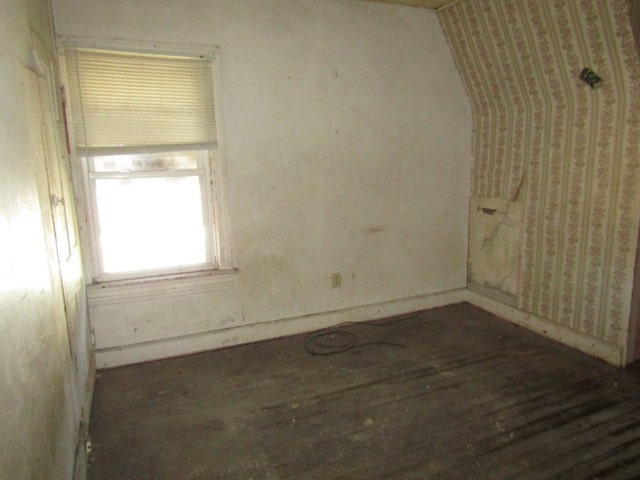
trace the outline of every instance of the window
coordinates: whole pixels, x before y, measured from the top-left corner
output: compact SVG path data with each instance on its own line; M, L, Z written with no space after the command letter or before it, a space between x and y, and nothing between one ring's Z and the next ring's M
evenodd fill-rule
M165 54L73 46L63 48L68 82L70 123L76 158L80 165L84 186L84 207L87 219L87 241L93 257L93 277L97 280L121 279L196 271L221 267L220 232L214 190L221 183L214 178L215 161L218 150L214 91L213 54Z

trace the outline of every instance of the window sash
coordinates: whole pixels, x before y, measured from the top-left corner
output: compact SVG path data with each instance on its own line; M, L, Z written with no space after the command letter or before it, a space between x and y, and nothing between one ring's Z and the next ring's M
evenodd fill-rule
M218 249L217 244L215 210L213 204L213 193L210 188L212 172L208 166L211 161L212 152L198 152L198 169L179 169L140 171L103 172L92 172L92 162L90 157L80 157L84 173L86 187L88 192L89 222L89 228L92 239L92 249L94 257L94 279L98 281L108 281L134 279L144 277L186 273L218 268ZM200 264L177 265L173 266L118 272L106 272L104 263L100 233L100 215L96 193L96 181L106 179L177 178L175 177L199 177L202 213L204 217L205 237L205 262Z

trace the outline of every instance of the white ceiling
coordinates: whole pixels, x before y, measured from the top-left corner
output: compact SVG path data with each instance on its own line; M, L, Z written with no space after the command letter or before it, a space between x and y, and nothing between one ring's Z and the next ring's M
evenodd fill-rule
M385 3L403 5L416 7L420 7L432 9L437 9L449 4L457 2L459 0L366 0L381 3Z

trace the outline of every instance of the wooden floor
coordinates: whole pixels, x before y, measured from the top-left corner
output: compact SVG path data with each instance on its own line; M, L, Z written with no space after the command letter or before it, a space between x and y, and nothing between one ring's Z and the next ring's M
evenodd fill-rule
M571 479L640 478L640 385L634 376L560 346L464 303L405 317L387 326L359 325L344 328L356 336L358 344L373 343L328 356L311 355L304 349L304 335L169 360L100 372L95 391L91 425L92 447L89 475L90 480L215 479L366 479L370 478L417 479ZM318 339L322 343L344 341L344 336Z

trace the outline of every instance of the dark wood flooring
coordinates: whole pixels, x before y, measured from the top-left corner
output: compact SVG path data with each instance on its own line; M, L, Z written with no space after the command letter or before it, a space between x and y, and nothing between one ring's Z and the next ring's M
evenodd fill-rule
M97 380L90 428L93 444L89 472L89 480L218 479L547 479L640 479L640 385L636 377L538 336L464 303L397 319L388 326L358 325L343 327L363 345L335 355L315 356L304 351L304 335L101 372ZM344 337L320 338L322 343L342 341Z

